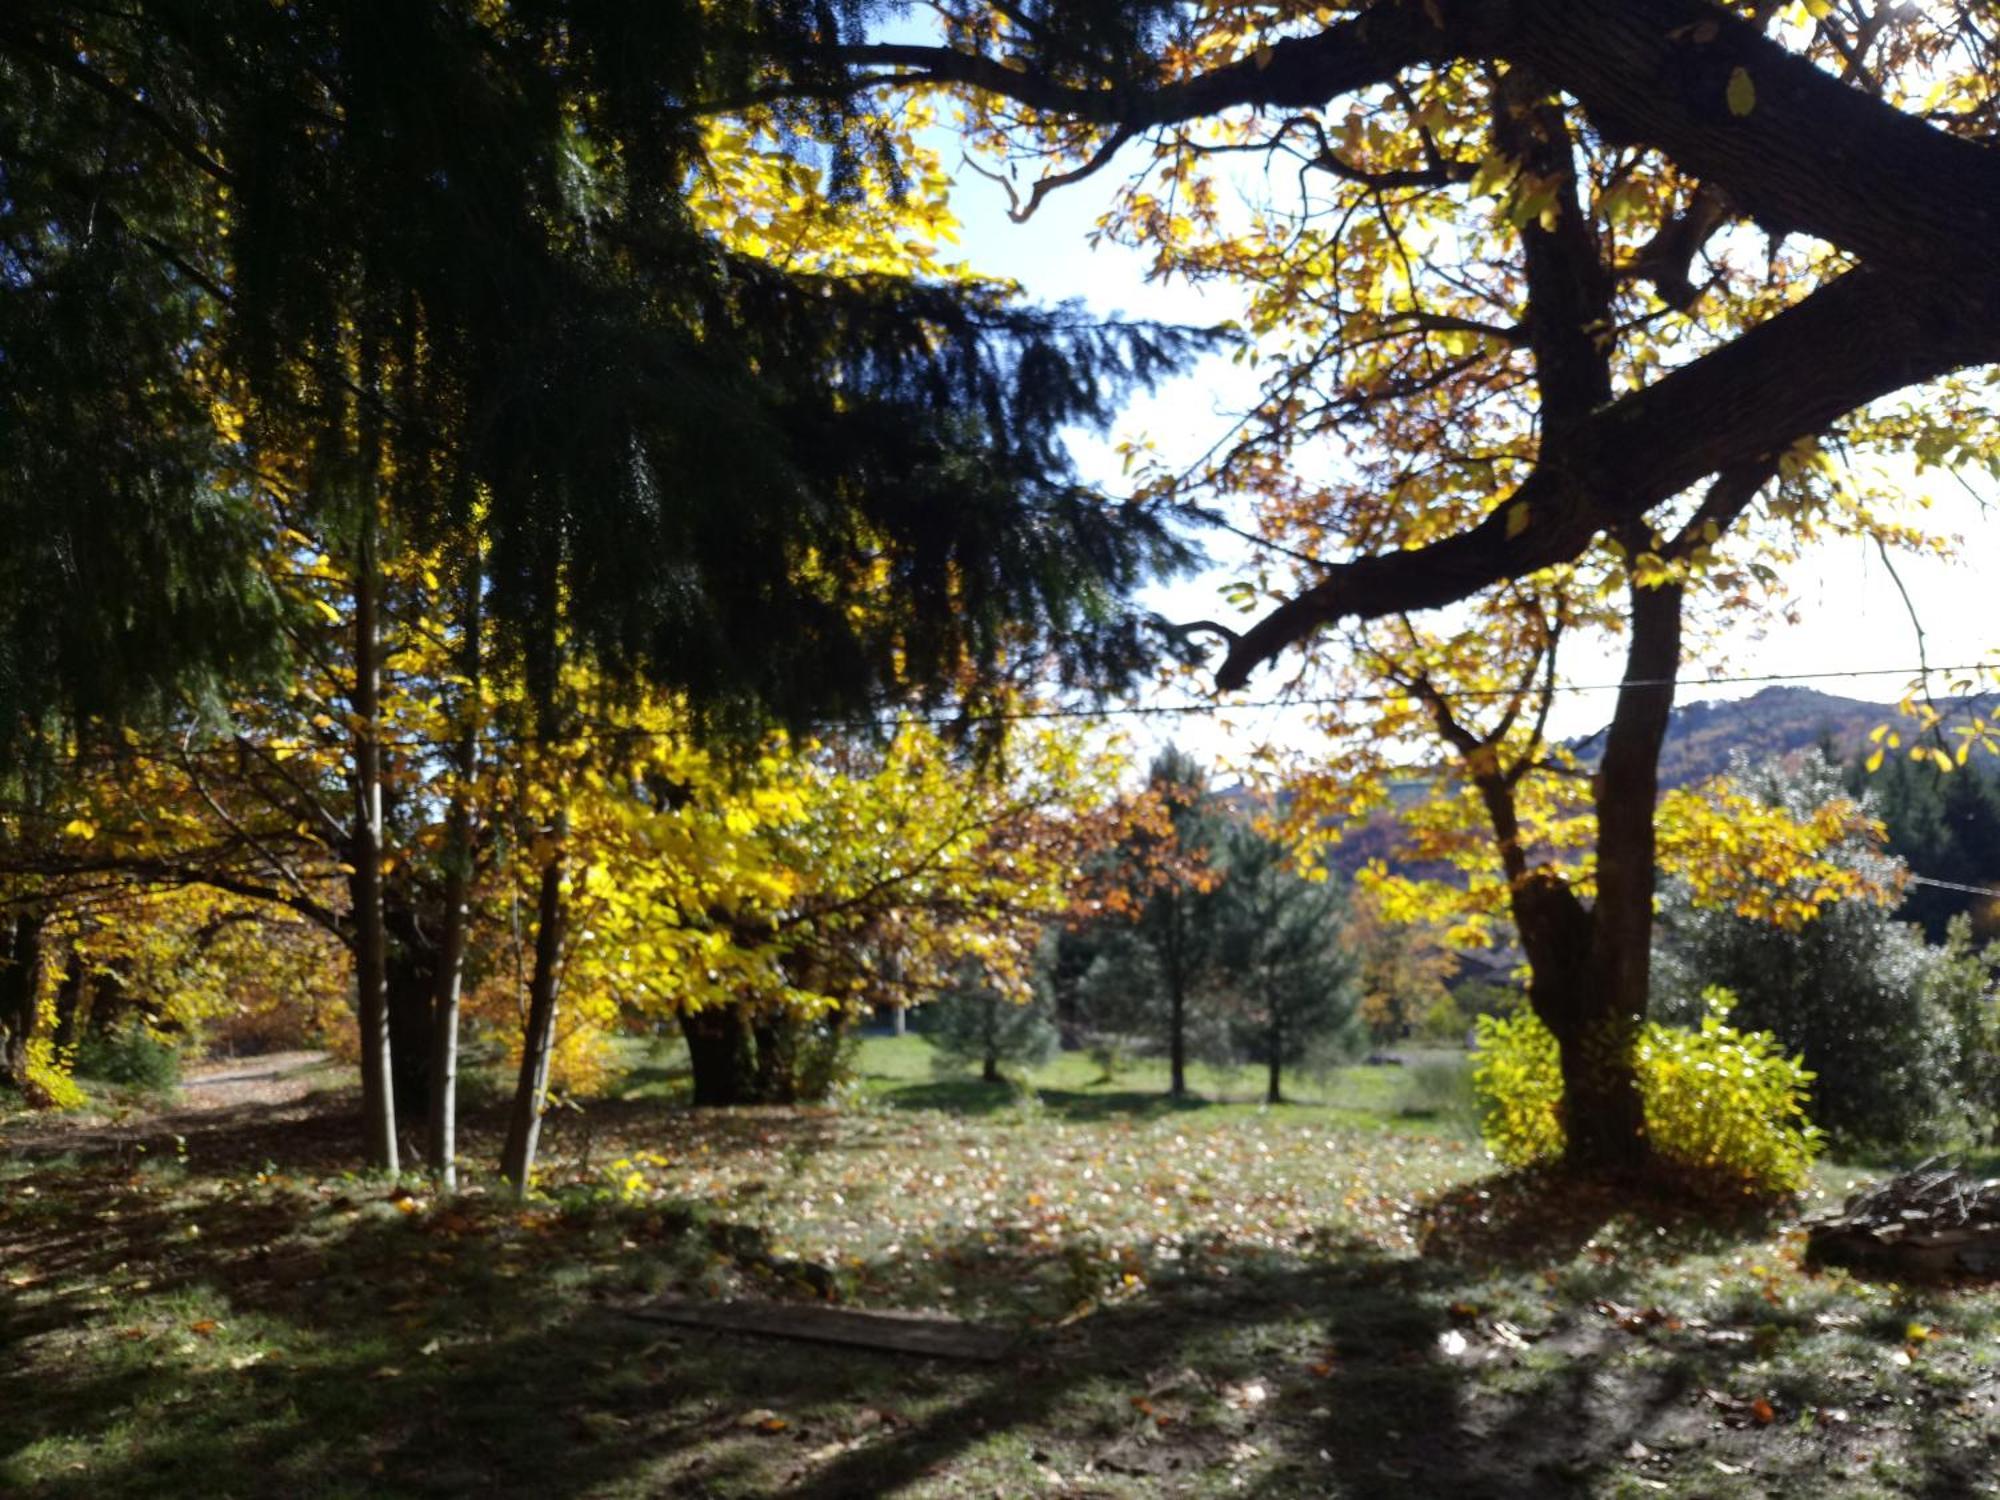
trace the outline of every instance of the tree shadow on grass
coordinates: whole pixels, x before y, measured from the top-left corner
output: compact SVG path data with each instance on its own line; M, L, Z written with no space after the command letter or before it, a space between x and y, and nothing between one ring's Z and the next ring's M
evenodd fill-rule
M1413 1219L1420 1250L1428 1258L1474 1268L1544 1266L1588 1254L1601 1261L1616 1260L1619 1242L1643 1235L1643 1255L1652 1264L1710 1252L1769 1236L1785 1218L1786 1205L1736 1196L1699 1193L1686 1184L1670 1182L1632 1184L1576 1177L1556 1167L1539 1166L1487 1174L1432 1195L1421 1203Z
M0 1362L0 1486L52 1500L137 1496L417 1496L858 1495L1030 1492L1058 1472L1069 1486L1148 1494L1239 1486L1260 1496L1503 1497L1602 1493L1627 1474L1726 1495L1724 1462L1752 1495L1779 1481L1822 1494L1812 1476L1892 1441L1909 1457L1904 1494L1970 1494L1980 1474L1944 1402L1900 1404L1871 1430L1797 1426L1808 1412L1857 1400L1832 1371L1804 1367L1772 1386L1747 1385L1761 1349L1651 1323L1630 1330L1588 1306L1641 1276L1614 1233L1629 1211L1617 1198L1552 1201L1519 1176L1461 1185L1419 1207L1427 1252L1413 1257L1328 1234L1282 1250L1231 1253L1066 1327L1035 1330L1003 1365L969 1366L721 1333L668 1331L620 1312L666 1286L697 1283L720 1241L698 1221L602 1206L569 1214L476 1202L406 1213L383 1185L325 1183L282 1203L190 1192L164 1203L136 1190L128 1162L64 1164L60 1203L25 1214L9 1199L0 1234L66 1290L0 1305L0 1348L34 1355ZM1589 1281L1549 1326L1511 1337L1479 1306L1494 1278L1534 1285L1537 1266ZM702 1120L710 1144L814 1139L816 1118L738 1112ZM1645 1239L1649 1259L1710 1252L1754 1231L1687 1224ZM1768 1391L1780 1405L1768 1426L1709 1397ZM1808 1312L1749 1307L1780 1339L1810 1336ZM263 1137L268 1155L298 1147L315 1163L325 1142L303 1130ZM147 1298L116 1305L124 1267L146 1269ZM971 1231L940 1254L991 1261L992 1247ZM248 1144L215 1139L190 1160L232 1161ZM1856 1334L1890 1346L1902 1333L1888 1315ZM898 1264L866 1266L867 1280L893 1281ZM27 1468L22 1449L60 1434Z

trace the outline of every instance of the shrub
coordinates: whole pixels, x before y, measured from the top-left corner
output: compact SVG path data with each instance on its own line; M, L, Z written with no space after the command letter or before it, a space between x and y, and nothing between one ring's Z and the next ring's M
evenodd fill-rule
M1770 1033L1741 1030L1727 1023L1733 1000L1725 991L1710 990L1699 1026L1690 1030L1651 1022L1641 1030L1636 1064L1648 1131L1659 1157L1704 1175L1720 1178L1747 1193L1778 1194L1801 1188L1824 1137L1805 1115L1811 1075L1797 1058L1786 1058ZM1554 1038L1531 1012L1506 1018L1480 1017L1472 1074L1483 1108L1482 1130L1490 1149L1507 1165L1516 1166L1560 1155L1565 1144L1558 1051Z
M1481 1133L1492 1153L1507 1166L1520 1166L1561 1155L1565 1145L1559 1053L1555 1038L1530 1011L1523 1010L1510 1017L1481 1016L1476 1023L1477 1043L1470 1068L1481 1111Z
M1461 1134L1476 1131L1480 1122L1479 1098L1474 1090L1470 1067L1461 1054L1456 1056L1424 1058L1406 1068L1400 1108L1404 1115L1438 1120Z
M138 1020L123 1023L108 1034L86 1036L78 1046L75 1071L81 1076L154 1093L167 1093L179 1083L181 1058L177 1046Z
M1871 899L1836 900L1795 931L1728 909L1698 907L1684 881L1663 882L1655 941L1653 1014L1693 1029L1704 1018L1706 990L1718 985L1737 997L1736 1022L1746 1029L1771 1033L1785 1052L1798 1054L1817 1080L1817 1123L1845 1149L1913 1150L1947 1143L1963 1130L1963 1112L1955 1082L1961 1044L1954 1018L1955 996L1968 981L1978 993L1983 977L1955 963L1949 950L1926 945L1921 931ZM1821 763L1796 767L1741 768L1735 773L1745 788L1801 817L1841 792L1835 773ZM1867 840L1856 836L1835 857L1883 884L1893 883L1893 865Z

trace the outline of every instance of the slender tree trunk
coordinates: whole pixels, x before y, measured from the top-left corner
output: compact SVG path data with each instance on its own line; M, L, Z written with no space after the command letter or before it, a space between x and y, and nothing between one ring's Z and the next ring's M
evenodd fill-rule
M903 1002L898 1001L891 1004L891 1012L892 1034L897 1037L901 1037L907 1034L907 1007Z
M427 1164L440 1193L456 1191L456 1099L461 1001L469 919L469 902L474 876L472 784L478 771L477 731L479 692L483 669L483 570L475 553L464 581L461 674L465 679L459 713L460 736L453 752L454 781L447 820L443 919L433 1007L426 1148Z
M456 1098L460 1012L467 933L471 851L469 808L464 790L455 793L448 817L444 909L432 1016L425 1162L440 1193L456 1192Z
M372 496L363 520L356 593L353 770L354 811L351 890L353 913L364 1135L368 1164L393 1175L399 1168L387 1006L386 941L382 886L383 820L380 747L379 576Z
M5 947L0 952L0 1080L24 1092L28 1090L28 1048L38 1024L38 1002L43 963L44 914L34 907L19 908L5 931Z
M1273 1001L1270 1011L1271 1020L1268 1030L1268 1071L1266 1103L1272 1105L1284 1103L1281 1078L1283 1039L1282 1015Z
M557 1005L568 912L563 887L563 845L567 820L559 818L555 831L555 846L542 865L538 898L534 969L530 983L529 1005L522 1058L502 1162L502 1173L514 1184L517 1196L526 1195L536 1157L554 1040Z
M1176 1100L1185 1098L1187 1093L1185 1032L1186 984L1180 895L1176 892L1169 895L1168 928L1168 950L1170 1097Z

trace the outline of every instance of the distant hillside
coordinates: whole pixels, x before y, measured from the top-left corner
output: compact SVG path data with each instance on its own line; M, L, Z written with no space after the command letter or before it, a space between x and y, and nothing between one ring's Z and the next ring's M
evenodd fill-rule
M1732 754L1741 750L1754 759L1782 756L1831 742L1840 761L1847 762L1863 749L1873 728L1900 719L1896 705L1844 697L1802 687L1772 686L1744 699L1693 703L1675 710L1662 751L1661 778L1663 786L1680 786L1726 771ZM1602 751L1603 730L1571 745L1587 761ZM1952 701L1953 709L1978 707L1990 713L2000 702L1992 698Z
M1692 784L1727 770L1733 753L1742 751L1753 759L1787 756L1830 743L1844 764L1863 752L1876 726L1903 724L1895 704L1849 698L1800 687L1772 686L1744 699L1692 703L1675 710L1662 751L1661 777L1663 788ZM1410 873L1442 873L1403 866L1394 857L1399 835L1395 810L1385 809L1351 832L1330 852L1329 863L1348 876L1372 858L1382 858ZM1948 711L1955 717L1964 709L2000 712L2000 696L1970 700L1953 700ZM1569 745L1588 764L1602 751L1603 730ZM1397 806L1422 793L1424 781L1414 777L1398 787ZM2000 774L2000 767L1987 762L1988 774Z

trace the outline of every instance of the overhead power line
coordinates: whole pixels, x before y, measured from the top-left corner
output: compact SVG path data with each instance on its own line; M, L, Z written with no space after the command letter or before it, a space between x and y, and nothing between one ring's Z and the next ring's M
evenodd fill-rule
M1275 710L1312 710L1382 704L1410 699L1414 694L1400 688L1317 695L1284 695L1260 699L1159 704L1063 705L1030 709L887 711L876 717L811 721L799 727L813 731L869 732L905 723L950 727L1006 723L1089 722L1170 717L1214 716ZM1455 701L1489 701L1542 693L1576 694L1662 687L1692 688L1896 677L1915 679L1959 674L2000 673L2000 662L1967 665L1890 667L1794 673L1743 674L1578 683L1561 681L1545 687L1448 690L1442 696ZM488 734L475 738L481 748L674 738L681 730L599 726L568 735ZM237 753L233 744L167 745L125 746L122 752L150 759ZM396 736L378 741L383 749L442 750L454 748L461 742L455 737Z
M2000 898L2000 889L1940 880L1915 874L1910 874L1905 877L1908 884L1991 898Z

